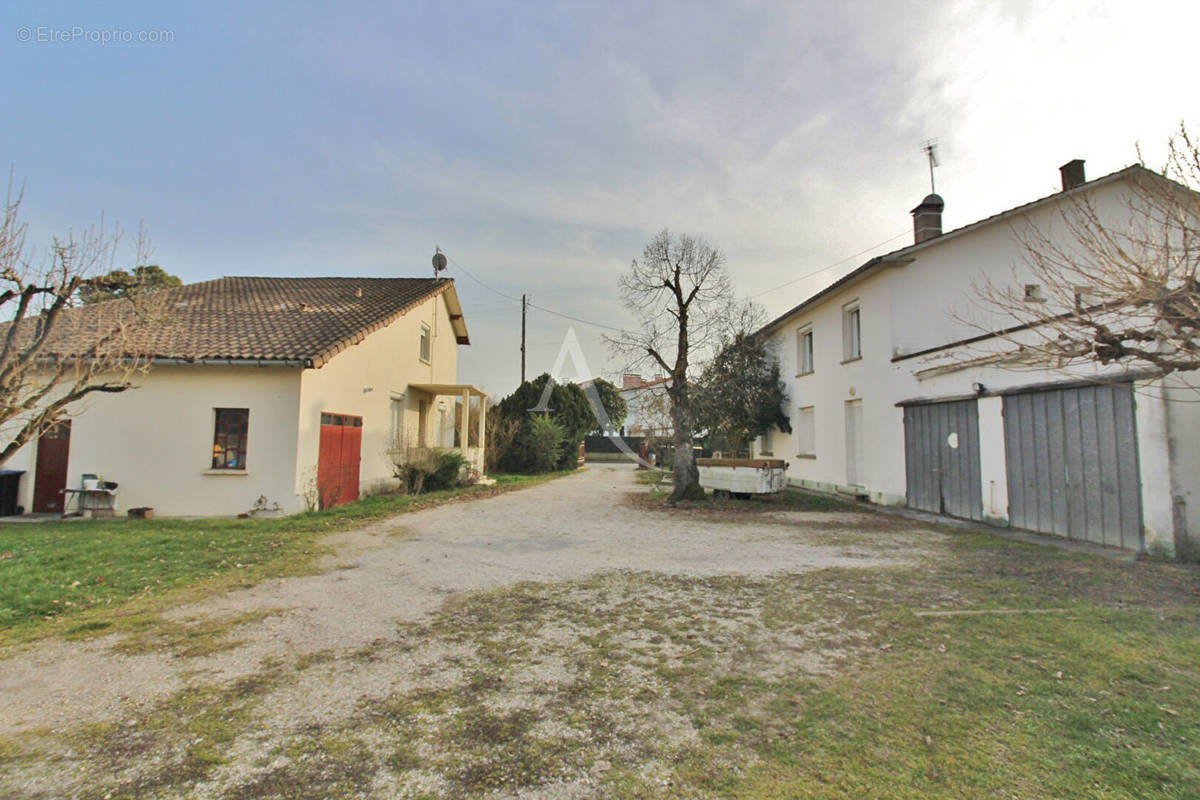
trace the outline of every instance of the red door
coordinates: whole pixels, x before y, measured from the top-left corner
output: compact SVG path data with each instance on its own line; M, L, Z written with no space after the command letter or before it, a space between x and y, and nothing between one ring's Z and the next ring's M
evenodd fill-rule
M358 500L361 450L362 418L348 415L322 413L321 418L317 483L320 507L326 508Z
M61 490L66 489L71 422L67 420L56 424L41 435L38 440L36 459L34 491L32 510L36 512L62 512L64 497Z

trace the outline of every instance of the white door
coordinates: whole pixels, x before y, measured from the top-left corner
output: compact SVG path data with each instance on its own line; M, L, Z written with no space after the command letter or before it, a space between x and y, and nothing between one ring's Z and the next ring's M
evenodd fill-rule
M863 445L862 440L862 413L861 398L845 402L845 422L847 483L852 486L865 486L862 468L863 463L862 456Z

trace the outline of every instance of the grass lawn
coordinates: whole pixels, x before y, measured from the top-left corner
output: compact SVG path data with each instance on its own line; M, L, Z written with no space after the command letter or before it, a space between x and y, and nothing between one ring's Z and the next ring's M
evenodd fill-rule
M922 557L906 564L752 575L693 576L617 570L559 582L527 582L454 597L432 617L398 624L396 636L348 653L324 653L275 662L232 684L196 682L157 704L65 734L35 733L0 741L0 792L44 777L44 785L79 787L84 798L179 797L204 781L213 797L358 797L837 798L842 800L952 798L1200 798L1200 570L1192 566L1072 552L876 514L838 529L797 525L793 519L697 505L688 509L646 511L648 530L659 513L710 514L730 525L767 525L766 542L785 536L858 553L899 540ZM293 686L352 686L354 703L295 725L286 699Z
M416 495L378 495L332 509L274 519L136 520L79 520L0 524L0 643L54 634L87 635L123 628L145 628L153 618L146 615L193 595L249 585L268 578L305 572L324 551L319 542L324 535L362 525L400 513L460 499L479 498L544 482L554 476L495 475L496 486L480 486Z

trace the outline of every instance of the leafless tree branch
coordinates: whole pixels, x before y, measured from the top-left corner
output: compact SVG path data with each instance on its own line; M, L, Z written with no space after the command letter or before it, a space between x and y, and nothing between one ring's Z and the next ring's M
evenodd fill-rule
M112 270L121 238L120 229L106 231L102 220L98 227L54 239L42 258L33 258L26 249L27 225L19 218L24 189L15 187L10 175L0 232L0 311L6 319L0 327L0 465L9 459L16 451L70 413L72 405L94 393L121 392L131 387L134 374L146 370L150 354L138 345L138 331L158 318L157 302L150 293L133 300L115 300L76 310L79 290L96 275ZM136 243L136 263L145 263L149 253L149 241L142 232Z
M976 298L983 309L1015 322L998 335L1016 345L1025 365L1063 367L1087 363L1153 370L1164 374L1200 369L1200 196L1192 188L1200 185L1200 151L1183 124L1170 140L1169 153L1162 175L1137 171L1128 178L1128 190L1121 213L1099 208L1091 194L1081 192L1064 202L1056 218L1043 226L1028 222L1015 230L1029 281L986 282L976 287Z
M701 238L685 235L673 236L664 228L645 248L641 258L632 260L629 270L619 278L621 300L639 321L639 329L617 337L605 337L615 351L626 356L630 367L652 362L670 377L668 392L674 429L675 458L674 463L675 486L670 501L674 502L696 491L700 481L692 452L693 422L689 399L688 370L716 350L723 334L729 327L730 299L733 295L732 282L724 267L724 255Z

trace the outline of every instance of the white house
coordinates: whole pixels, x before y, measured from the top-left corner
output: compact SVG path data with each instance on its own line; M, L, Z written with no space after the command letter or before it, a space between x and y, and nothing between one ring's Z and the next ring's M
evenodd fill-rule
M985 280L1005 284L1030 280L1017 233L1027 222L1052 232L1065 205L1084 196L1103 218L1127 222L1127 201L1134 179L1165 180L1137 165L1087 183L1080 160L1063 167L1063 191L942 234L942 199L931 194L913 211L915 243L871 260L765 326L789 390L791 434L774 431L756 443L756 451L790 461L789 480L794 485L861 496L879 504L902 505L958 517L1067 536L1135 550L1186 548L1189 530L1200 530L1200 448L1195 448L1200 402L1172 402L1190 390L1177 378L1167 381L1120 370L1021 368L1005 355L1015 348L995 335L1013 322L982 311L975 287ZM1030 301L1037 302L1038 285L1025 284Z
M260 498L288 513L345 502L394 485L393 459L417 446L461 447L479 473L483 472L484 413L476 415L478 430L467 430L471 414L456 412L456 404L483 404L485 395L473 386L457 384L457 348L470 342L453 280L404 278L226 278L164 290L166 322L142 333L153 356L149 372L135 378L136 387L118 394L91 395L72 409L68 420L18 452L5 466L24 471L17 500L28 511L62 511L87 473L116 483L119 508L151 507L160 515L229 515L249 511ZM87 305L70 313L89 314Z
M622 385L619 393L626 403L627 413L620 435L637 436L647 436L667 438L673 436L673 426L669 417L669 401L665 395L670 385L670 378L658 376L646 381L640 375L626 374L622 376Z

